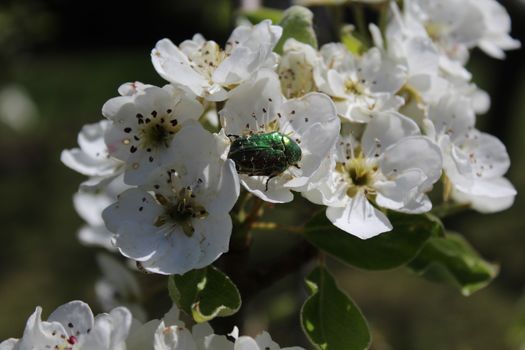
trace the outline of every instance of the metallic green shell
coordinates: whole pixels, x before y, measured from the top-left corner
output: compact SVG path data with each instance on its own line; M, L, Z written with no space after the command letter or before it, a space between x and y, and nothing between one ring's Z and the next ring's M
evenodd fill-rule
M246 136L231 136L232 142L228 157L234 161L238 172L242 174L274 177L285 171L289 166L296 165L301 159L302 155L301 150L297 143L287 136L277 132L270 132L272 133L257 134Z

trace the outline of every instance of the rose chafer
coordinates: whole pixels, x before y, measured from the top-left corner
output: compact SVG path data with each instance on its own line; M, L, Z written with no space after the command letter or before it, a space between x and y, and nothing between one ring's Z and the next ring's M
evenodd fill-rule
M268 189L268 181L277 176L285 171L291 166L299 168L298 163L301 159L302 155L301 149L297 143L289 137L278 132L271 132L245 136L229 135L229 137L232 142L228 157L234 161L238 174L245 174L249 176L268 176L266 183L266 192Z

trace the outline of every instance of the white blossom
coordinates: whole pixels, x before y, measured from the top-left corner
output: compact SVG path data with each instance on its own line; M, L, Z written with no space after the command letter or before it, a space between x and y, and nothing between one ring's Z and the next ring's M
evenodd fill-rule
M87 124L82 127L77 139L79 148L61 151L61 161L70 168L82 174L91 177L85 182L80 186L86 189L94 189L103 187L114 178L123 172L124 166L123 162L114 158L110 155L104 139L104 135L111 126L111 122L106 120L102 120L97 123Z
M221 121L227 135L245 136L276 131L291 138L300 147L302 154L301 159L298 164L289 166L285 171L271 178L267 176L250 176L244 173L240 174L241 182L249 191L266 201L273 202L288 202L292 200L293 196L290 190L299 190L308 183L309 179L319 168L323 160L328 154L335 143L340 127L340 123L332 102L326 95L318 93L310 93L298 99L284 100L280 92L280 83L276 74L268 70L261 70L254 78L246 82L231 92L231 96L220 113Z
M176 134L186 125L196 123L203 111L203 107L195 98L181 90L167 84L162 88L151 86L142 86L130 94L113 98L105 103L102 110L104 116L112 121L105 134L105 140L109 154L125 163L125 172L124 181L131 185L140 185L148 178L151 172L164 164L170 151L172 141L176 138Z
M246 80L260 68L266 65L272 65L275 59L272 50L282 34L282 27L271 25L271 21L265 20L254 26L242 25L234 29L223 51L218 44L212 41L207 41L199 34L195 35L192 40L185 41L178 47L168 39L161 39L152 51L151 56L154 67L163 78L172 83L190 90L197 95L212 101L221 101L227 98L228 90Z
M474 129L475 115L467 98L455 95L446 95L437 104L430 107L429 116L428 134L435 139L440 146L443 153L445 172L453 187L452 196L460 202L470 203L473 208L482 212L493 212L503 210L511 206L517 193L512 185L504 176L510 165L510 160L503 143L493 136Z
M366 127L360 143L350 135L341 137L337 145L334 166L328 176L317 183L315 188L305 193L306 197L314 203L328 205L326 215L333 224L343 230L362 239L369 238L392 229L389 219L375 206L408 213L422 213L431 210L431 203L426 193L440 177L442 165L441 151L429 138L421 136L417 125L411 120L395 112L383 112L375 115Z
M180 319L180 312L174 304L169 312L160 320L153 320L143 324L135 320L131 326L130 335L127 341L127 350L282 350L304 350L303 348L297 347L290 347L282 348L276 343L271 338L267 332L263 332L254 338L247 336L239 336L239 332L237 327L227 336L214 334L212 327L207 323L196 324L190 330Z
M130 187L124 184L123 179L123 174L114 178L108 183L103 186L98 186L94 188L82 186L73 197L73 201L74 207L79 216L85 221L85 225L80 228L77 234L79 241L85 245L100 246L105 248L111 251L115 251L116 249L113 243L113 235L106 227L102 218L102 214L103 210L116 200L119 193Z
M59 307L48 317L47 321L41 321L42 307L37 307L34 313L28 319L22 338L18 340L10 339L0 343L0 349L5 350L61 349L66 350L126 350L125 342L131 325L131 314L126 308L120 307L113 309L110 313L94 316L88 305L81 301L72 301Z
M231 219L229 213L239 194L239 185L232 160L223 161L228 144L223 138L209 133L196 123L182 129L169 147L169 161L154 172L143 187L130 189L120 194L118 201L103 211L103 218L109 230L115 233L115 244L123 255L141 263L144 268L152 272L164 274L182 274L192 269L201 268L210 264L227 250L232 227Z
M422 0L411 0L404 2L403 24L405 35L408 31L417 36L426 36L432 39L442 54L453 62L442 61L442 64L450 68L454 61L463 64L467 61L469 54L468 50L477 46L490 55L500 59L505 57L504 50L520 48L520 42L510 37L510 18L505 9L496 0L448 0L444 1ZM400 24L392 22L394 27L389 27L389 31Z
M403 100L395 95L404 83L404 74L403 67L387 57L377 48L372 48L360 57L356 56L349 52L343 44L331 43L323 46L320 51L323 61L318 67L315 77L319 91L326 93L334 99L339 115L350 121L367 123L370 119L371 114L378 111L396 110L402 105Z
M225 336L212 334L204 338L204 347L198 349L201 350L282 350L305 350L300 347L291 347L281 348L277 343L273 341L268 332L262 332L254 338L247 336L239 336L239 331L237 327L234 327L234 330L228 335L235 340L233 341L228 340Z

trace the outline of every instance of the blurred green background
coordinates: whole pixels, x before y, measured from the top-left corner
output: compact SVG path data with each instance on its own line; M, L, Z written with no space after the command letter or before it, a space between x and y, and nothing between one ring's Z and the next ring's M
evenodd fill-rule
M94 283L100 274L95 262L95 254L99 249L81 246L76 239L76 231L82 223L72 207L72 197L83 177L66 168L58 161L62 149L76 147L76 136L82 125L101 119L100 108L107 99L116 95L116 89L121 83L135 80L160 85L164 83L150 64L149 53L157 40L166 37L178 43L198 32L220 43L224 42L235 23L235 11L239 6L239 1L215 0L128 2L121 1L1 0L0 5L0 91L0 113L19 113L1 105L22 95L29 98L22 112L29 116L27 124L0 120L0 228L2 243L0 258L0 339L21 336L27 318L38 304L43 306L45 316L64 301L83 299L99 311L93 288ZM500 137L508 148L512 161L509 177L520 192L512 209L495 215L461 214L446 221L447 227L463 233L484 257L501 265L500 275L491 286L466 299L454 288L421 280L404 269L382 272L366 272L331 263L341 286L353 297L369 321L374 333L374 349L430 350L435 349L519 349L519 341L525 342L525 305L521 300L525 285L525 159L525 58L523 50L509 53L506 61L494 60L475 50L469 65L476 83L491 94L492 105L488 114L479 117L479 128ZM271 288L260 293L244 305L242 331L253 335L268 326L273 338L282 345L307 345L299 329L298 310L305 296L301 274L307 270L279 281ZM296 238L280 233L257 233L254 239L253 259L268 259L284 252ZM513 36L525 42L525 1L504 1L513 21ZM330 40L330 10L315 7L316 27L321 34L321 42ZM151 318L161 316L168 302L166 295L157 294L147 303ZM266 1L264 6L287 7L287 1ZM300 216L291 204L278 209ZM217 327L230 327L236 319L223 321ZM149 281L150 276L141 276L141 282Z

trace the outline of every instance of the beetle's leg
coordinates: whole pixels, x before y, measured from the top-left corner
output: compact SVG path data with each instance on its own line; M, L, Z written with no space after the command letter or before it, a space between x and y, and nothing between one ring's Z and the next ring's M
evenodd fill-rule
M297 164L292 165L298 169L301 169L301 167Z
M267 180L265 186L265 192L269 191L268 190L268 185L269 181L273 178L277 176L275 175L270 175Z

